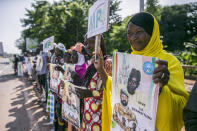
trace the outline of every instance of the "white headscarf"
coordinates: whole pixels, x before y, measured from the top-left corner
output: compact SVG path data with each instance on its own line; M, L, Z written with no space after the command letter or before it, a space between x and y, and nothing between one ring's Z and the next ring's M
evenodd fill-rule
M53 43L53 48L56 48L57 46L57 44L55 43Z
M58 43L57 48L63 51L64 53L66 49L65 47L62 43Z

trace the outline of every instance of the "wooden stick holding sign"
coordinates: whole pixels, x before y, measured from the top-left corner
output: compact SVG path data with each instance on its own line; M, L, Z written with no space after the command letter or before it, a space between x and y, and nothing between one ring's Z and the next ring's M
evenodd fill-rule
M97 52L98 54L100 50L101 36L99 33L97 36L96 34L95 43L95 62L97 62L97 56L96 58L97 54Z
M87 38L89 38L93 36L95 36L95 53L96 55L99 51L100 49L101 35L102 33L107 31L109 27L108 25L109 21L109 10L110 0L98 0L90 7L88 17L88 33ZM96 56L95 54L95 61L96 59L97 61Z

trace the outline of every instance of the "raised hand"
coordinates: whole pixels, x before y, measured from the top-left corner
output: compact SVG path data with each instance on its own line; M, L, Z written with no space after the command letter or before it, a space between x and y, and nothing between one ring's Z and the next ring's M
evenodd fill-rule
M154 83L159 83L160 87L161 87L165 86L168 82L170 77L170 73L168 69L168 62L164 60L156 60L156 62L158 65L158 67L156 67L153 73L153 79Z
M94 96L92 94L92 93L93 92L87 89L75 88L76 93L79 98L82 99L90 97Z

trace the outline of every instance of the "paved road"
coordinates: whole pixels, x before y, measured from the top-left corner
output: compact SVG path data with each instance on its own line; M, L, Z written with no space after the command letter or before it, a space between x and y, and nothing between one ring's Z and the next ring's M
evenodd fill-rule
M49 130L49 127L45 126L42 125L48 121L44 119L47 115L47 114L44 110L44 109L39 103L33 87L31 82L26 81L26 79L15 76L11 64L7 64L8 60L9 59L6 59L0 58L0 131L30 131L28 130L37 131L45 131Z
M0 76L6 74L6 72L10 71L8 72L12 71L12 66L13 65L9 64L9 59L5 58L1 58L0 56Z

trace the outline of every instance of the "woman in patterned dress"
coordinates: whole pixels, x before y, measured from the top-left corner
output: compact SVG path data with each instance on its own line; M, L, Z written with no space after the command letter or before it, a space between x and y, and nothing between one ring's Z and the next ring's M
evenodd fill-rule
M77 88L77 93L80 98L84 98L83 121L82 119L82 130L89 131L101 131L102 127L101 123L102 115L102 102L103 88L102 88L104 84L102 83L102 79L98 70L96 70L95 65L96 67L95 61L95 57L93 53L95 49L95 37L92 37L85 40L87 54L92 57L89 62L89 65L84 76L84 80L82 86L84 86L88 88L86 90L78 89ZM106 47L104 43L103 37L102 36L100 47L103 54L104 62L104 64L103 62L106 72L110 75L111 75L112 63L112 59L108 56L106 54Z

